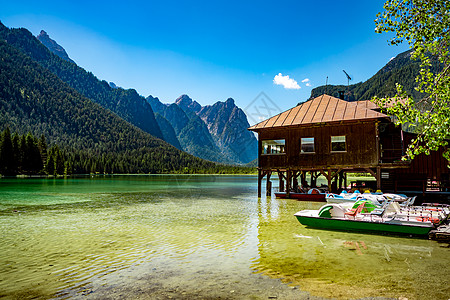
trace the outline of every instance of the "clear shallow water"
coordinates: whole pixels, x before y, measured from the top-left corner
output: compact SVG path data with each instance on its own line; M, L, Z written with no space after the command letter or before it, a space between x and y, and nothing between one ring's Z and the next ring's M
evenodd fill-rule
M318 208L321 204L256 196L256 176L168 176L124 176L59 179L0 179L0 297L13 299L52 298L193 299L267 299L274 296L280 299L305 299L318 297L343 299L371 297L421 299L449 299L450 251L448 245L426 240L330 231L304 228L292 215L299 210Z

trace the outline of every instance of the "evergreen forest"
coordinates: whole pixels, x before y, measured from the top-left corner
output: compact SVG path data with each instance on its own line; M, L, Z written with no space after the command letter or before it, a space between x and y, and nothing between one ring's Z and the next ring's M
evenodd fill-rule
M62 175L66 176L73 174L123 174L162 173L179 173L184 174L191 173L214 174L242 174L254 172L254 168L246 166L237 166L216 164L209 162L203 165L195 164L190 164L184 168L174 169L158 169L144 160L138 161L135 157L141 157L151 161L151 157L146 153L139 153L139 151L133 151L124 154L112 153L104 154L99 157L90 155L85 151L73 149L62 149L57 145L52 145L49 149L44 135L38 138L29 133L21 135L16 133L11 134L10 130L8 127L0 134L0 174L7 176L12 176L20 174L25 175L49 175L53 176ZM178 163L172 160L171 165L175 167Z

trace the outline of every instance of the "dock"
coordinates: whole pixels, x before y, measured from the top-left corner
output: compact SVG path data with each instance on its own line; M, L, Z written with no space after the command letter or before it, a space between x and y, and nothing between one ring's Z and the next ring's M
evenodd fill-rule
M442 225L441 225L435 230L430 231L429 236L430 239L440 241L444 241L449 242L450 240L450 224L444 224Z

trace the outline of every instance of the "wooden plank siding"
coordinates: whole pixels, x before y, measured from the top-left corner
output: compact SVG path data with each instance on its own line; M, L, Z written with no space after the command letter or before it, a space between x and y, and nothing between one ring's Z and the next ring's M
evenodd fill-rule
M283 168L289 168L293 169L304 168L336 168L344 166L376 166L378 162L377 152L373 150L376 148L376 122L356 122L347 124L314 126L305 126L296 128L270 129L259 132L259 141L266 140L285 139L286 143L286 154L264 155L260 155L260 163L259 167L264 169ZM346 152L331 152L331 136L346 136ZM315 153L300 153L300 137L314 137L315 141Z
M434 180L441 180L442 175L450 173L448 166L448 162L443 156L444 148L440 147L437 151L431 151L429 155L421 154L416 156L411 162L409 168L403 169L397 169L392 171L392 173L399 174L404 174L408 176L415 174L423 174L427 179ZM408 145L415 136L414 134L404 133L405 144Z

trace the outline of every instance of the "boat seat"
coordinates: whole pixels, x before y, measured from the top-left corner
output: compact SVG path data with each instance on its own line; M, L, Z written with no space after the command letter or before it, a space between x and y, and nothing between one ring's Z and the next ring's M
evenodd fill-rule
M383 208L375 208L371 213L371 215L379 216L382 217L385 211L385 209Z
M353 218L356 218L356 215L362 212L363 209L365 205L365 202L361 203L356 209L352 209L349 211L344 213L344 215L351 216L353 216Z
M407 200L402 203L402 206L406 207L411 206L413 205L415 201L417 196L412 196L414 197L408 197Z
M400 213L401 211L401 209L399 203L395 201L391 201L386 207L386 213Z
M309 194L320 194L320 192L317 188L313 188L309 190L308 193Z

